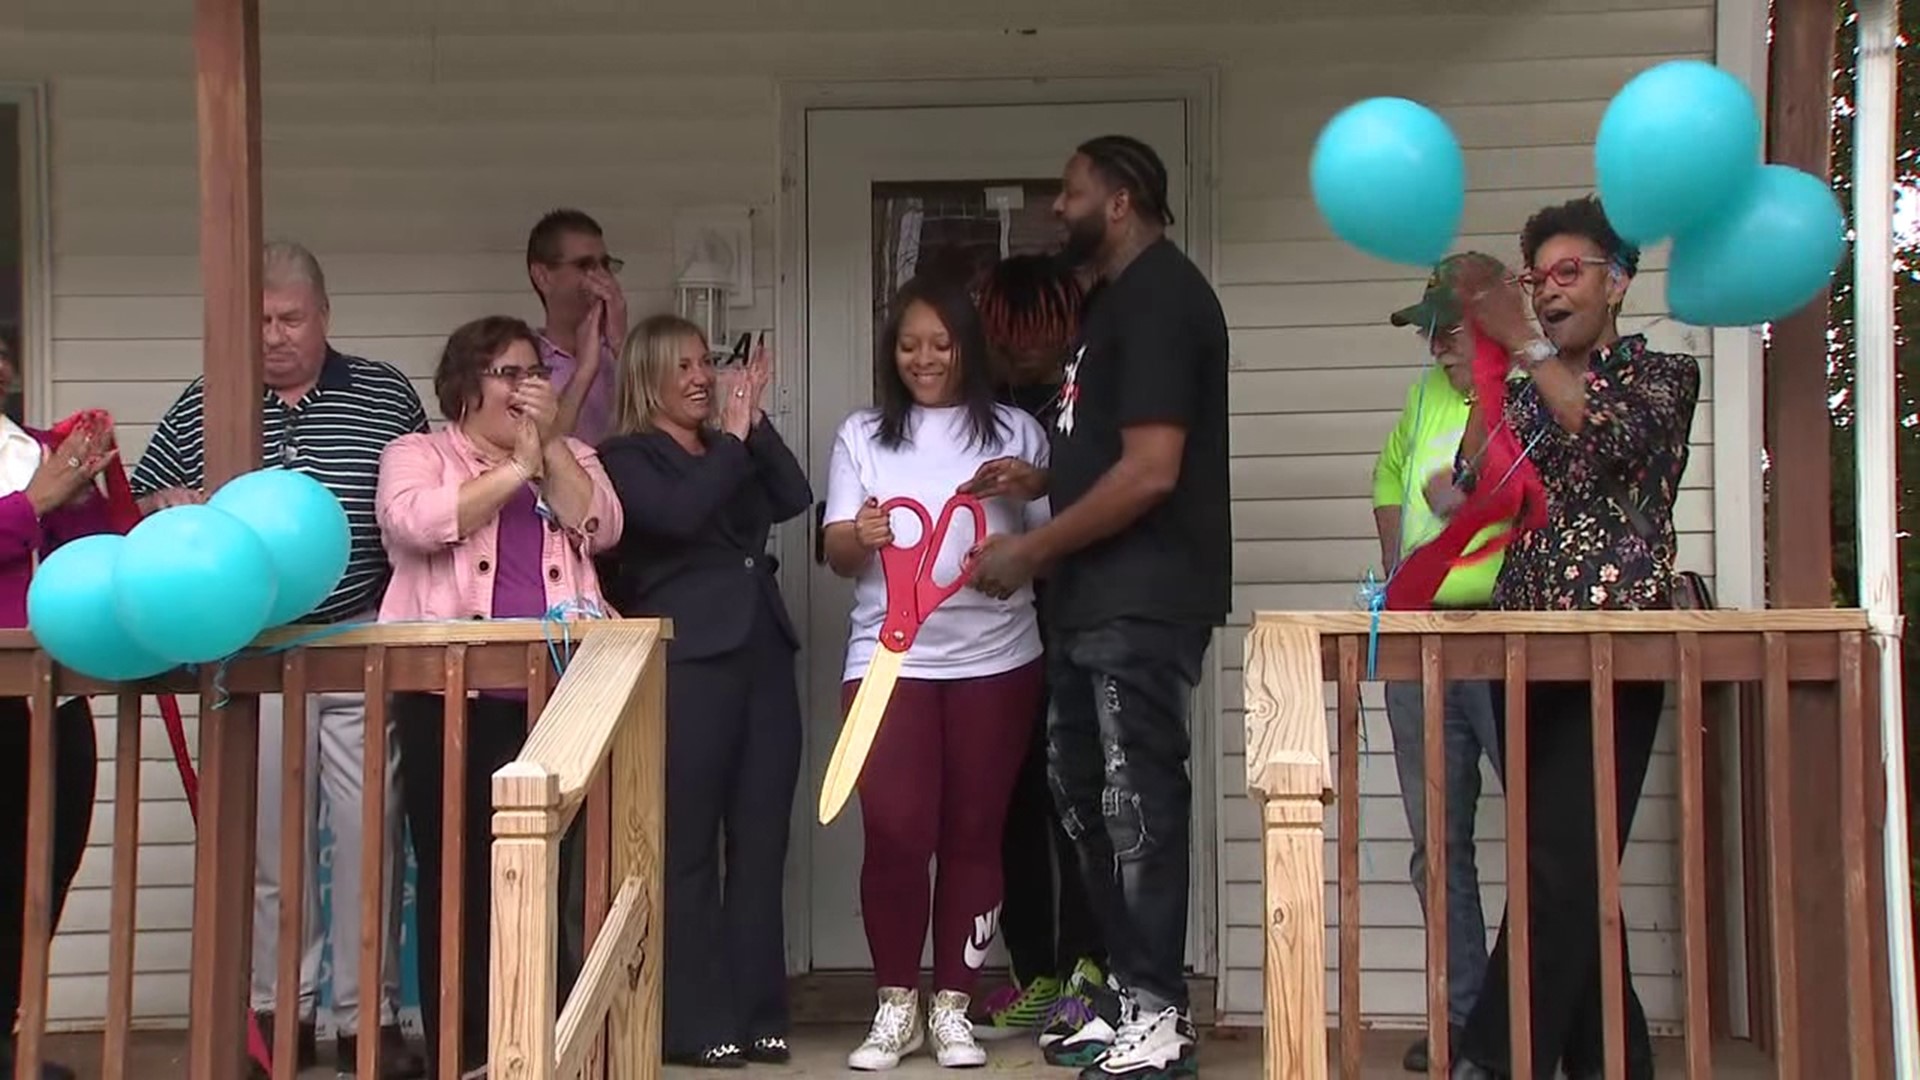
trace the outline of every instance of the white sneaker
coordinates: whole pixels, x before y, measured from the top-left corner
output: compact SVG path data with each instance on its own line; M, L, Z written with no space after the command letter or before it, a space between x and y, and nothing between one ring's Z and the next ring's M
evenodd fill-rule
M1131 1080L1166 1080L1196 1076L1198 1071L1196 1032L1189 1018L1178 1009L1169 1007L1157 1014L1135 1014L1120 1028L1109 1051L1088 1073L1097 1073L1100 1077L1127 1078Z
M986 1052L976 1043L973 1025L968 1018L970 995L955 991L938 991L934 996L928 1020L928 1028L938 1065L947 1068L976 1068L986 1063Z
M895 1068L902 1058L916 1052L923 1043L923 1029L920 1021L918 996L915 990L896 987L883 987L878 992L878 1006L874 1020L864 1042L848 1056L847 1063L851 1069L863 1071L883 1071Z

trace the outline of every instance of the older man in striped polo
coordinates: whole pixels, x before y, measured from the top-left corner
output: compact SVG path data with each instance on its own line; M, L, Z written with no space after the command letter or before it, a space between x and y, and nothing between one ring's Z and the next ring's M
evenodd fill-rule
M334 622L373 618L390 573L373 508L381 453L396 437L429 428L420 399L405 375L391 364L342 354L328 344L329 304L323 272L313 254L295 243L272 243L265 251L263 300L263 460L310 475L338 496L352 527L352 553L343 579L306 621ZM314 1015L323 939L315 884L319 792L325 793L333 836L331 1010L340 1032L337 1048L339 1073L353 1075L359 1006L360 872L362 843L382 843L386 858L385 955L389 956L380 1008L387 1049L382 1080L422 1076L425 1063L405 1046L397 1024L399 912L397 754L389 753L386 829L378 839L361 836L366 700L357 692L309 695L306 844L310 855L300 998L301 1063L314 1060ZM262 696L252 995L254 1010L265 1013L274 1007L279 919L281 697ZM204 387L196 378L168 410L130 479L146 512L205 500Z

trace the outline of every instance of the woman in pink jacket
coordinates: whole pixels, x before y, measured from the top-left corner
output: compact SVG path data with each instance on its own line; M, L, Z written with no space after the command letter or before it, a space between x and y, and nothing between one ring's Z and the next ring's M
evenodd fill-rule
M448 425L438 432L403 436L383 453L375 508L394 572L380 611L381 621L544 617L605 608L592 557L611 548L622 532L622 509L592 447L555 431L556 398L531 329L519 319L495 316L471 322L451 334L435 373L433 387ZM462 951L465 955L459 1065L464 1075L484 1075L487 1036L490 801L490 774L517 756L529 727L525 692L492 691L469 699L465 793ZM439 1021L440 903L444 702L439 694L394 694L390 717L397 728L404 807L423 885L418 894L423 1017L428 1048L436 1048Z
M0 628L26 627L26 595L36 561L67 541L110 530L105 501L93 481L113 454L111 433L85 424L57 444L52 436L0 416ZM14 1073L13 1028L22 995L23 923L28 874L26 844L28 778L35 765L29 758L30 713L26 698L0 696L0 1023L0 1076ZM85 848L94 806L97 746L87 698L71 698L56 709L54 761L41 767L54 770L55 812L53 844L52 917L55 926ZM11 353L0 340L0 399L4 399L15 381ZM61 1080L75 1075L62 1066L46 1063L40 1075Z

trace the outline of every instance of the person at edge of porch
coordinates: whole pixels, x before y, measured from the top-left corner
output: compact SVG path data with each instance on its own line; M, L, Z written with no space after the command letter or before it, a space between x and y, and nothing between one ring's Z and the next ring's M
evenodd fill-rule
M564 208L548 212L530 230L526 254L529 279L544 307L544 324L537 337L541 361L549 367L558 396L557 430L596 446L612 433L615 386L616 349L627 339L628 305L617 276L625 261L610 255L600 223L581 210Z
M1466 265L1455 280L1472 322L1511 354L1525 381L1509 392L1503 418L1537 466L1547 498L1547 523L1510 545L1493 594L1493 607L1508 610L1646 610L1672 607L1676 538L1672 519L1702 377L1694 357L1653 350L1642 335L1621 335L1617 321L1640 254L1613 231L1598 200L1588 197L1543 209L1523 227L1520 250L1528 268L1517 282L1489 266ZM1540 1077L1560 1066L1572 1080L1602 1076L1605 1060L1599 943L1600 926L1589 683L1532 682L1527 686L1528 874L1530 901L1532 1068ZM1616 791L1620 845L1626 844L1650 762L1665 695L1662 682L1621 682L1615 688ZM1510 927L1503 921L1485 981L1463 1032L1452 1075L1459 1080L1506 1076L1510 1066L1508 952ZM1650 1036L1628 963L1623 976L1627 1038L1625 1072L1633 1080L1655 1075ZM1486 428L1477 415L1469 421L1456 468L1456 483L1470 491ZM1491 689L1504 739L1504 691ZM1525 291L1540 329L1528 324Z
M982 591L1005 596L1049 565L1049 777L1110 955L1109 991L1096 994L1096 1018L1044 1051L1050 1062L1082 1067L1085 1080L1190 1076L1199 1068L1185 975L1192 790L1188 774L1190 702L1212 634L1229 613L1232 554L1227 436L1228 334L1222 307L1204 275L1164 234L1171 222L1166 168L1152 148L1128 136L1102 136L1081 145L1069 161L1055 211L1067 226L1069 260L1094 266L1101 283L1066 371L1052 437L1050 472L1008 458L985 464L971 491L1051 496L1054 518L1032 533L991 539L979 554L972 580Z
M1043 695L1009 806L1002 848L1004 892L1000 926L1011 963L1013 983L982 1003L976 1033L983 1041L1037 1032L1044 1045L1077 1031L1093 1014L1087 987L1104 985L1105 952L1079 873L1073 845L1063 829L1047 783L1045 731L1047 704ZM1078 331L1085 295L1076 274L1055 257L1022 254L1000 261L985 280L977 301L1001 401L1026 411L1047 430L1059 413L1066 358ZM1042 579L1033 583L1035 611L1044 619L1046 596Z
M104 498L94 480L115 453L111 432L84 426L56 444L50 435L0 415L0 626L13 629L27 627L26 596L36 561L70 540L111 531ZM36 764L30 760L30 705L24 697L0 697L0 934L0 1075L12 1076L15 1066L14 1028L23 997L24 919L28 885L27 833L29 776ZM95 803L97 763L96 733L87 697L72 697L55 707L53 763L40 765L53 773L54 813L49 922L56 931L67 894L85 851ZM0 338L0 400L18 383L9 343ZM64 1065L42 1061L40 1080L72 1080L77 1075Z
M879 1003L868 1035L846 1060L856 1070L889 1070L928 1041L942 1068L978 1067L987 1061L968 1015L975 985L997 929L1002 901L1002 847L1008 806L1043 696L1042 647L1031 589L1021 587L998 599L963 587L927 617L905 659L858 783L864 843L860 880L861 914L873 961ZM902 496L919 503L936 523L958 490L988 461L1006 455L1036 470L1047 467L1046 435L1036 420L1017 408L997 403L980 319L963 285L920 276L894 296L878 354L878 407L855 412L841 424L833 446L823 523L826 558L833 572L856 581L842 693L842 711L849 709L874 658L893 589L878 554L898 541L930 543L911 514L890 515L881 505ZM990 537L1027 533L1047 520L1047 500L1002 497L983 500L984 523L958 510L938 547L927 551L931 581L962 580L967 552ZM934 965L931 1001L922 1009L919 962L930 932ZM938 863L930 891L929 863Z
M519 319L494 315L465 324L450 335L434 373L434 391L447 426L436 432L407 435L388 446L379 463L378 522L395 568L378 613L381 621L499 618L540 619L559 608L605 608L592 556L610 548L622 535L623 513L593 448L558 431L558 406L532 329ZM461 1016L442 1018L438 988L444 928L441 857L450 825L443 813L445 695L395 692L390 710L401 748L403 802L419 868L418 916L422 1011L429 1058L438 1055L440 1023L458 1023L461 1076L484 1077L488 1050L490 863L493 773L517 757L531 726L525 691L482 691L468 697L462 832L465 855L460 892L463 916L455 942L464 955ZM563 1002L577 973L577 959L562 955L559 994ZM582 897L562 878L562 909L579 906ZM584 827L576 821L562 848L581 848Z
M1434 269L1420 301L1389 316L1393 325L1417 330L1434 362L1410 386L1400 418L1381 449L1373 474L1373 504L1384 569L1389 577L1401 558L1440 533L1444 514L1456 505L1451 472L1473 399L1472 364L1476 343L1473 328L1463 324L1453 282L1455 271L1472 260L1499 265L1491 256L1471 252L1445 258ZM1488 687L1484 680L1455 680L1446 684L1442 730L1445 748L1446 836L1446 900L1449 1014L1455 1042L1484 980L1487 961L1487 935L1475 857L1475 816L1482 785L1481 758L1486 756L1498 775L1503 764ZM1425 911L1427 862L1423 696L1417 680L1388 683L1386 704L1400 792L1412 838L1410 880ZM1442 583L1432 603L1438 609L1486 608L1502 558L1497 553L1453 570ZM1423 1036L1407 1050L1402 1064L1410 1072L1428 1071L1428 1042ZM1475 540L1478 547L1499 530L1491 528Z
M337 588L302 622L327 623L372 619L390 571L373 508L381 453L394 439L428 429L424 408L407 377L393 365L340 353L328 343L330 307L322 266L298 243L268 243L263 262L263 457L266 465L304 472L340 499L353 535L349 564ZM333 838L331 912L331 1013L339 1032L336 1049L340 1074L354 1074L359 1006L360 876L362 844L380 843L383 851L383 990L380 1010L384 1051L383 1080L420 1076L423 1060L407 1046L398 1025L400 872L398 760L389 756L386 823L381 837L361 835L365 739L365 700L361 693L316 693L308 696L307 811L304 834L310 857L305 899L298 1060L314 1062L314 1015L325 933L318 910L318 798L324 792ZM271 1040L275 1000L280 899L282 704L280 695L261 695L251 1004ZM144 513L205 500L204 379L195 378L167 411L129 480Z
M664 901L666 925L663 1052L670 1063L713 1068L789 1062L790 1017L784 938L784 870L803 743L796 660L800 641L778 587L778 561L766 551L772 527L806 512L814 497L803 468L765 413L764 399L773 378L773 358L763 344L746 366L716 374L701 328L675 315L646 318L624 343L613 435L600 451L627 520L625 539L601 564L609 596L622 615L671 618L675 634L667 653L667 763Z

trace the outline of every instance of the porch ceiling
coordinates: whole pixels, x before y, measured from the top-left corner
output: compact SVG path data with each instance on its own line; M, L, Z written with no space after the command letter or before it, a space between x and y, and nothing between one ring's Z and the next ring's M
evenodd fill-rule
M260 5L263 34L455 33L464 35L578 32L754 35L799 32L843 33L957 31L1039 35L1047 29L1101 30L1143 26L1196 27L1355 17L1352 0L1047 0L1042 5L1026 0L648 0L266 0ZM15 7L20 28L36 33L112 32L117 34L187 32L191 18L192 0L20 0ZM1511 20L1512 0L1363 0L1365 17L1397 20L1485 17L1492 26ZM1701 0L1529 0L1534 11L1598 14L1701 8ZM724 66L730 58L716 54L714 64Z

